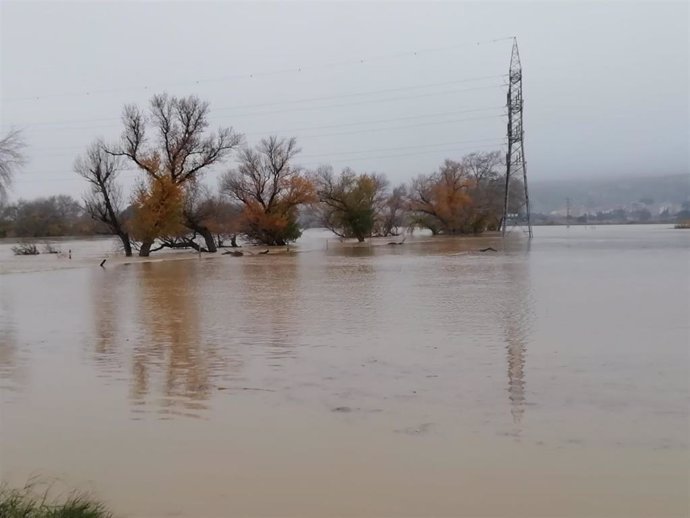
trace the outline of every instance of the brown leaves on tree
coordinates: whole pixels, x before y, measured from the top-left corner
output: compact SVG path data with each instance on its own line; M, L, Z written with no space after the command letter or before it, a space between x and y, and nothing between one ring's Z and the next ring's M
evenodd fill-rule
M133 237L144 244L150 245L156 238L176 236L186 232L183 216L183 191L168 175L158 178L150 178L138 188L133 205L133 217L129 222L129 228Z
M242 220L242 230L250 239L268 245L284 245L288 242L296 240L301 234L297 221L297 210L300 205L316 202L316 193L313 183L297 168L290 162L299 151L295 138L283 139L273 136L262 140L255 148L245 147L239 152L239 166L225 174L221 182L221 191L243 205Z
M467 173L461 164L457 162L446 160L437 173L427 176L420 176L413 181L410 196L410 210L415 214L414 219L417 224L428 228L435 234L441 232L451 234L467 233L472 232L473 201L469 193L476 183Z
M440 233L453 234L480 233L486 230L497 230L500 226L502 215L505 176L498 172L503 165L499 151L488 153L473 153L464 157L461 162L446 160L436 173L429 175L422 175L413 180L409 196L409 208L411 215L412 224L430 229L435 234ZM515 197L516 211L520 202L519 197Z

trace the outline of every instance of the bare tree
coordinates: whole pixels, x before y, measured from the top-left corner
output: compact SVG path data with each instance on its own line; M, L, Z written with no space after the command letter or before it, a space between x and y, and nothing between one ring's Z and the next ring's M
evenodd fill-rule
M213 195L208 187L197 182L187 182L183 212L185 226L203 238L208 252L216 252L218 246L222 246L222 240L219 236L226 235L232 236L237 234L238 228L239 209L230 207L230 203ZM217 237L220 245L215 241Z
M8 132L6 136L0 139L0 202L4 201L7 197L7 193L12 183L15 172L26 163L26 158L24 154L25 142L20 130L15 129Z
M492 152L476 152L468 154L462 158L461 163L464 170L478 184L499 179L500 175L498 169L503 166L503 161L501 153L497 150Z
M150 104L150 116L148 117L135 105L125 105L122 118L124 127L120 146L109 150L111 154L125 157L149 175L157 178L167 174L175 184L182 184L199 176L204 170L225 158L229 152L240 144L243 138L241 134L236 133L230 128L219 128L217 133L207 133L209 104L194 96L179 98L163 94L152 97ZM155 137L152 141L147 138L147 125L152 125Z
M399 235L401 229L405 224L407 209L407 187L403 184L394 188L390 195L385 199L377 225L377 233L381 236L390 236Z
M230 196L243 205L243 231L250 239L269 245L284 245L289 241L293 241L302 235L297 223L297 208L301 205L315 200L313 183L297 168L291 165L291 161L299 151L295 138L283 139L272 136L262 140L255 148L245 147L239 152L239 166L225 174L221 181L221 192Z
M129 235L123 221L123 199L121 187L116 181L122 165L120 159L108 153L102 143L94 142L87 150L83 157L78 157L74 165L75 172L87 180L90 184L90 189L84 198L85 209L92 218L104 224L112 234L118 236L122 243L125 254L128 257L132 255L132 247Z
M124 107L122 119L124 127L120 145L107 149L111 155L126 158L147 174L150 178L159 180L165 177L174 185L183 186L198 179L206 170L219 163L242 142L242 135L234 132L231 128L219 128L216 133L208 132L209 104L194 96L178 98L163 94L152 97L150 104L150 112L148 116L135 105L128 105ZM212 238L206 241L208 251L216 251ZM151 243L144 243L142 249L151 250ZM147 132L149 125L152 129L153 137L149 139ZM189 227L194 231L199 232L199 228ZM187 219L192 225L194 219ZM205 238L210 234L203 232Z
M491 152L478 152L467 155L461 161L462 167L466 173L473 181L469 189L469 193L472 198L474 208L473 229L476 234L486 229L497 231L501 224L503 195L504 191L505 177L500 171L504 164L502 154L498 151ZM516 194L515 199L519 199L519 195ZM516 201L511 198L511 202Z

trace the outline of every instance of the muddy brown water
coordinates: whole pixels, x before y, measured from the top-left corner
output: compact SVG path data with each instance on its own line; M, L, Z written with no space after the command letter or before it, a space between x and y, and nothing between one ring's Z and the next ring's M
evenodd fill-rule
M111 241L66 241L74 257L12 258L7 242L0 245L0 479L17 486L36 476L94 492L122 516L598 516L689 516L689 450L690 232L659 226L538 228L529 248L522 239L410 239L401 246L344 247L321 231L308 231L294 254L240 257L174 254L187 260L124 263L113 255L102 270L99 259L111 253ZM498 252L477 253L489 245Z

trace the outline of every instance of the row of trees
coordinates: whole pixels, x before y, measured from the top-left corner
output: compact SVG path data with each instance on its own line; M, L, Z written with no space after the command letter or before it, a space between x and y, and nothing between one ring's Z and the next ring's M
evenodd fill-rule
M66 195L58 195L30 200L21 200L17 202L0 206L0 237L42 237L92 235L99 231L98 225L90 216L80 201Z
M268 245L285 245L301 236L300 217L307 215L339 236L363 241L368 236L396 235L405 227L424 227L436 234L476 233L499 228L501 220L504 182L499 170L502 161L498 152L470 154L458 162L447 160L435 174L418 176L409 186L401 185L392 188L384 176L345 169L338 174L328 165L311 172L297 167L294 159L300 150L294 138L268 137L253 147L244 144L243 137L231 128L221 128L214 132L208 129L209 105L194 96L181 98L158 95L153 97L147 112L131 104L124 108L122 118L124 128L119 143L94 142L75 163L75 171L89 182L91 188L85 198L86 211L109 232L119 237L126 255L137 249L143 257L163 247L177 248L184 247L214 252L227 241L236 247L236 235L242 235L251 241ZM203 173L221 164L233 154L237 165L221 175L218 191L214 192L200 182ZM133 194L127 197L118 182L118 174L126 165L134 166L144 174Z
M122 118L124 128L119 142L111 144L96 140L75 162L74 170L90 184L82 206L63 195L5 206L1 220L12 224L12 234L26 236L97 233L118 235L126 256L137 250L143 257L160 248L193 248L213 253L227 241L235 247L238 234L264 245L284 245L298 238L305 219L330 229L338 236L363 241L366 237L396 235L404 228L423 227L435 234L478 233L499 228L501 221L504 181L499 171L502 161L498 152L469 154L460 161L446 160L436 173L417 177L408 185L391 186L383 175L356 172L348 168L337 174L329 165L310 171L295 166L295 157L300 151L295 139L272 136L252 147L244 144L243 136L228 127L209 132L209 104L194 96L180 98L164 95L153 96L147 112L132 104L124 107ZM0 196L4 196L15 170L23 164L22 143L19 133L12 133L0 142ZM213 192L200 181L205 172L220 165L233 154L237 165L221 175L217 192ZM125 194L118 177L126 166L137 168L143 173L133 193ZM85 214L97 225L88 224Z

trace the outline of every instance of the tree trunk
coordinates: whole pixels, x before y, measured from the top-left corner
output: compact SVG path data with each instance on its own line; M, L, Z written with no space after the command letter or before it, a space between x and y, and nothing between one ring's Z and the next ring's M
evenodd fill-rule
M204 238L206 245L206 252L213 253L217 252L217 246L215 241L213 235L208 228L204 227L199 227L198 230L199 234Z
M121 239L126 257L131 257L132 255L132 249L129 237L130 236L126 233L121 233L117 235Z
M237 248L238 247L237 242L237 237L234 233L231 238L231 245L233 248Z
M365 236L363 236L357 235L359 236L356 236L359 243L361 243L365 241Z
M149 257L150 253L150 250L153 243L152 241L143 241L141 245L139 252L139 256L142 257Z

